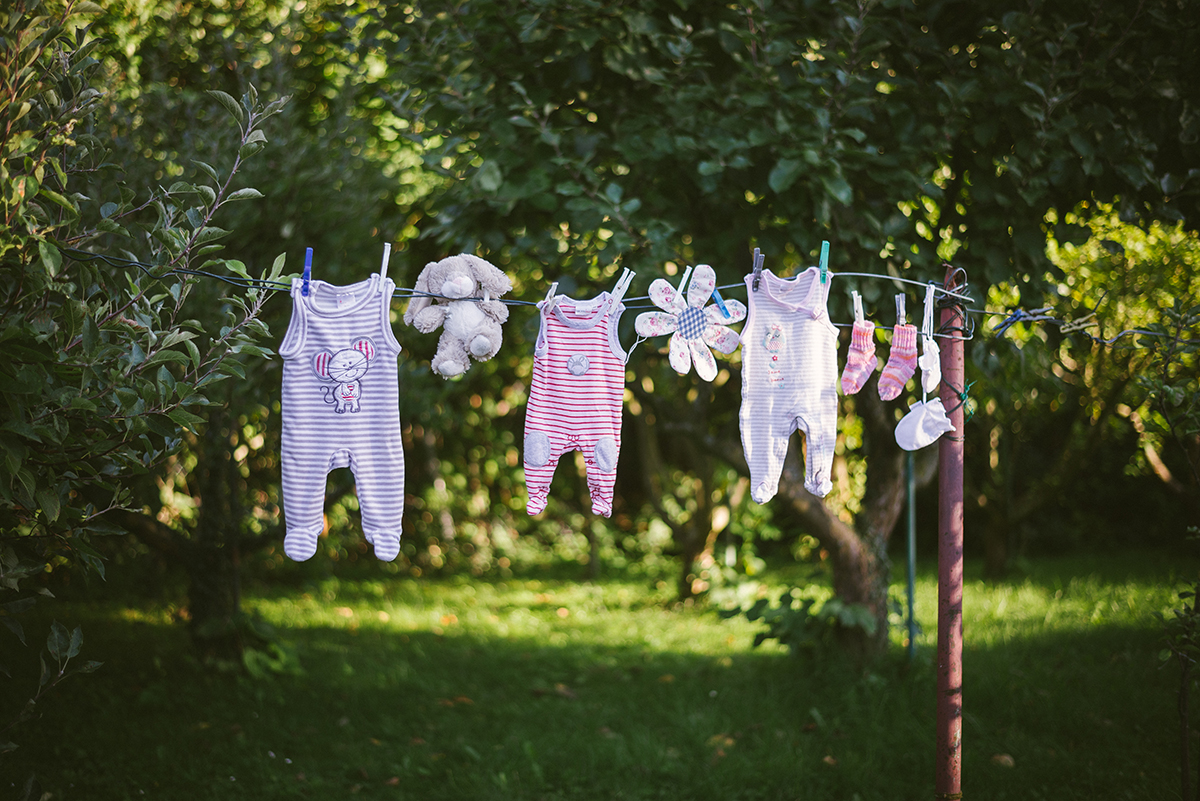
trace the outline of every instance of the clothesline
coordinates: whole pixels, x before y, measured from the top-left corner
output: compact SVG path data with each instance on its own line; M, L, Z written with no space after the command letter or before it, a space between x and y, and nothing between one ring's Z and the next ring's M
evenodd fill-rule
M1077 320L1062 320L1051 315L1052 307L1044 307L1030 311L1018 308L1001 311L965 308L965 313L986 316L1002 316L1006 318L991 329L993 334L1001 336L1015 323L1050 323L1058 325L1062 333L1081 332L1096 344L1110 345L1128 335L1163 336L1158 332L1141 329L1126 329L1109 338L1102 338L1086 333L1083 328L1100 325L1094 320L1095 312ZM210 278L244 289L264 289L272 291L290 291L291 283L217 274L209 271L186 268L176 268L160 273L155 272L156 267L136 260L94 253L74 248L60 248L66 254L81 261L101 261L115 267L136 267L149 276L161 278L173 274ZM856 272L830 272L829 277L855 277L886 280L924 287L932 284L940 294L969 302L975 302L970 296L946 289L935 282L923 282L891 275ZM418 297L455 300L446 296L397 287L392 297L403 299ZM539 302L508 298L497 298L493 300L512 306L536 306ZM741 282L717 286L717 291L744 288L745 284ZM651 304L626 303L629 309L656 308ZM631 302L651 300L647 295L626 298ZM834 323L836 327L851 328L853 323ZM934 334L941 338L951 334Z

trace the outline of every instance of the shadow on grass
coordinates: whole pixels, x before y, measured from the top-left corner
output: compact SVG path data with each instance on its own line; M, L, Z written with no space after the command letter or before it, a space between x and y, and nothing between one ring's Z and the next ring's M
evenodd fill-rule
M925 649L910 669L898 653L865 672L840 661L748 650L743 639L704 653L687 646L688 629L655 645L647 637L685 622L706 638L725 625L705 613L657 611L626 636L590 630L555 640L540 629L501 635L463 623L403 629L350 606L380 596L377 587L340 586L337 600L353 617L342 624L316 623L285 630L304 672L261 680L207 673L190 658L185 632L157 609L73 604L56 611L86 632L84 657L107 663L98 674L76 678L40 707L41 718L17 733L21 749L0 759L0 795L10 795L34 771L54 798L263 799L311 798L486 799L927 799L933 789L933 655ZM1175 787L1172 678L1156 669L1154 630L1125 626L1100 626L978 647L967 641L963 787L974 798L1163 798ZM529 614L551 615L558 599L537 599L541 586L520 585L532 599L514 597L510 586L495 590L511 607L530 606ZM401 582L389 597L400 605L413 602ZM617 628L630 620L624 609L607 620ZM36 676L27 664L14 669L15 676Z

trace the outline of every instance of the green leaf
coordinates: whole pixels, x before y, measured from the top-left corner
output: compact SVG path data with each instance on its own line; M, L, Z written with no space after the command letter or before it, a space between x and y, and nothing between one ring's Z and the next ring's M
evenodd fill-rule
M188 364L188 356L179 351L168 349L163 349L156 352L147 359L145 363L146 368L169 362L184 364Z
M97 222L97 228L100 232L113 234L126 237L130 236L125 228L110 219L103 219Z
M245 279L249 279L250 277L245 265L242 261L234 259L229 259L224 261L225 267L231 272Z
M475 178L476 183L480 190L489 194L497 192L502 185L503 181L503 175L499 166L495 161L486 161L479 169L476 173Z
M226 201L232 202L233 201L247 200L263 198L264 196L259 190L247 187L242 189L237 190L231 193L226 197Z
M168 413L168 417L178 425L194 433L198 433L198 427L204 423L204 419L181 408L177 408Z
M68 653L70 649L72 640L70 632L59 621L54 621L47 639L47 649L51 655L59 662L68 657Z
M99 330L91 316L89 315L84 318L82 326L82 345L85 353L90 354L94 352L99 336Z
M192 162L196 166L215 182L220 183L220 178L216 170L210 165L201 161L193 159Z
M781 193L791 187L800 176L802 168L802 162L794 159L780 158L770 172L768 178L768 184L774 192Z
M196 236L194 243L196 245L202 245L228 235L230 232L224 229L213 226L202 228Z
M114 202L105 202L100 209L100 214L103 219L108 219L115 215L119 210L119 205Z
M191 361L193 369L198 369L201 361L201 356L197 345L190 338L185 341L185 345L188 351Z
M831 178L822 176L820 180L826 191L839 201L843 205L849 205L853 198L853 190L849 183L842 176L836 176Z
M78 655L82 646L83 638L81 627L77 626L71 633L69 648L67 656L72 658Z
M51 487L39 487L35 495L38 502L39 506L49 522L53 523L58 519L61 508L61 502L57 491Z
M52 276L56 276L61 267L62 259L61 253L54 244L45 240L40 240L38 243L39 254L42 262L48 273Z
M240 104L231 96L224 92L217 90L207 90L207 94L216 99L225 109L236 120L240 126L244 126L245 122L245 114Z
M3 623L20 641L22 645L27 645L23 628L20 622L10 617L0 617L0 623Z

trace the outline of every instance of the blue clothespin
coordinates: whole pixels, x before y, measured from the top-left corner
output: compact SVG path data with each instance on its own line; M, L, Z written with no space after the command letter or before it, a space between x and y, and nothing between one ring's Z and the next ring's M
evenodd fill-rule
M827 281L828 262L829 248L829 241L822 241L819 264L820 276L820 282L824 285Z
M306 248L305 262L302 277L302 295L309 296L309 285L311 277L311 271L313 248Z
M730 318L731 314L729 313L721 295L715 287L712 293L712 297L715 301L719 309L726 318Z

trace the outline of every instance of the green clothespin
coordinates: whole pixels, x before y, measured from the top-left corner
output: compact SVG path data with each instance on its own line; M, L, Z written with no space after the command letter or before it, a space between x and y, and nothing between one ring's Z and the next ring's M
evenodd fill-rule
M824 285L827 281L829 246L829 241L822 241L819 264L820 276L820 283Z

